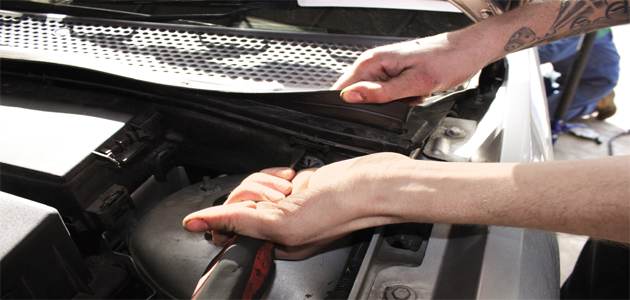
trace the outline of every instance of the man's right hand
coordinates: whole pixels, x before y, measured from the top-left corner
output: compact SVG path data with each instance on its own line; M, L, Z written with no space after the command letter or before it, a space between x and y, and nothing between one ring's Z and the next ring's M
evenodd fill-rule
M405 98L406 103L420 104L427 95L456 87L472 77L486 65L503 57L509 53L617 24L627 24L630 19L628 3L623 1L611 1L607 3L589 4L584 1L536 1L500 15L492 17L460 30L420 39L380 47L364 52L337 82L333 85L331 89L342 89L341 96L344 101L352 103L382 103Z
M305 170L296 174L289 168L277 168L267 169L249 176L233 191L224 205L205 209L188 215L183 222L186 229L192 231L203 231L212 230L213 240L218 246L225 246L233 234L239 234L276 242L276 257L283 259L303 259L314 254L326 245L350 232L364 228L396 222L393 217L373 213L374 201L383 190L381 183L385 184L383 179L397 172L398 163L405 163L411 160L407 156L391 153L380 153L334 163L318 169Z
M352 103L382 103L404 98L409 105L422 103L424 99L431 94L449 89L454 88L470 79L482 68L490 62L489 58L483 57L483 52L468 39L455 38L460 32L453 32L426 38L378 47L364 52L337 82L333 85L332 89L342 89L341 96L344 101Z

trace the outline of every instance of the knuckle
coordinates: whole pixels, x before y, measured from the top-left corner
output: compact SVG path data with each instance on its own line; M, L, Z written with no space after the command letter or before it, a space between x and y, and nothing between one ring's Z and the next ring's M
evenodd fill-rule
M260 175L260 173L255 173L251 174L244 179L239 186L239 187L250 182L256 181L256 180Z
M367 65L371 64L378 60L379 60L382 55L380 51L379 51L375 48L376 49L371 49L364 52L359 56L355 62L355 65L359 67L363 67Z
M246 181L249 182L258 182L266 180L269 178L269 175L265 173L259 172L252 174L246 178Z
M227 215L222 218L222 220L215 229L220 231L224 233L239 233L239 220L240 218L236 215Z
M247 192L246 191L246 189L243 185L239 185L233 190L232 190L227 199L226 202L228 202L234 199L238 199L242 197L243 193Z
M224 203L225 204L233 203L235 201L240 197L240 192L239 187L238 187L231 191L226 200Z
M227 204L240 202L248 200L260 200L264 199L264 192L259 189L250 188L245 186L243 187L238 187L232 191L225 202Z
M284 169L280 167L274 167L272 168L267 168L260 171L259 173L268 174L273 174L277 171Z

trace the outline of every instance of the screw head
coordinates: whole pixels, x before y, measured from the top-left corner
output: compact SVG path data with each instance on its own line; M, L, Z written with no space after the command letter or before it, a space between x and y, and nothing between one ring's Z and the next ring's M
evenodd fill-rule
M385 289L384 299L389 300L409 300L416 299L416 296L413 290L405 286L397 285L399 286L391 286Z
M408 289L407 288L399 287L392 292L392 294L395 299L406 300L404 299L409 299L410 295L411 295Z
M445 132L446 134L447 135L453 138L460 138L465 136L466 134L466 132L461 128L456 126L448 128Z

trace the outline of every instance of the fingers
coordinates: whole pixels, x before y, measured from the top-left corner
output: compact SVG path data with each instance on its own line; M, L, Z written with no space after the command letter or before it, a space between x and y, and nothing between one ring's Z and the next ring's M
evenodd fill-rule
M377 178L366 174L373 174L374 165L410 158L400 154L390 153L380 153L333 163L319 169L304 170L296 174L289 172L283 175L284 179L274 175L278 170L265 170L249 177L235 191L230 197L231 204L208 208L186 216L183 221L184 229L191 231L205 231L212 230L213 242L220 247L226 245L234 234L243 235L278 243L276 250L277 257L284 259L301 259L315 254L321 247L354 230L390 223L397 220L390 217L374 216L370 217L369 200L374 194L373 190L379 190ZM272 182L280 184L288 182L287 178L292 178L292 187L280 193ZM269 199L271 191L278 192L283 197L291 193L285 200L275 202Z
M270 168L251 175L244 180L238 187L233 190L224 204L228 204L243 203L241 208L268 209L276 207L274 203L280 201L293 192L293 184L288 180L294 180L296 176L294 170L287 168ZM220 213L214 209L206 209L190 215L184 221L184 228L190 231L207 231L211 229L208 222ZM212 227L213 242L220 246L225 245L231 238L234 234L231 230ZM297 181L301 189L308 187L308 179L315 169L301 171ZM235 212L237 208L228 210Z
M234 235L234 233L225 231L217 230L212 230L211 235L212 233L212 241L218 246L222 247L228 244ZM273 209L277 207L275 203L269 202L257 202L253 204L248 204L248 207L253 207L258 210ZM193 222L199 220L199 219L190 221Z
M340 95L343 100L350 103L382 103L407 98L404 102L414 104L418 104L431 93L441 91L457 85L466 80L458 73L467 73L460 70L460 64L452 57L458 57L449 52L450 46L448 39L443 34L434 37L388 45L375 48L364 52L338 81L333 85L332 89L342 90ZM449 68L444 66L458 68L456 72L443 72Z
M249 201L234 204L214 207L193 213L186 217L183 222L184 228L190 231L207 231L210 227L212 230L213 242L220 247L227 245L234 233L266 240L272 240L277 241L277 237L272 234L267 236L266 232L276 232L281 225L273 226L273 221L278 222L275 217L277 210L274 204L269 202L260 202L256 203ZM317 253L325 246L337 239L343 235L337 235L324 238L315 242L301 244L296 246L289 246L278 244L276 248L276 257L280 259L298 260L309 257ZM284 231L291 231L291 228L283 228Z
M285 198L285 196L289 194L292 188L285 189L289 192L284 193L280 192L276 189L260 183L254 182L242 182L238 187L234 189L228 197L224 204L230 204L245 201L266 201L277 202Z
M386 81L362 81L352 84L341 91L341 98L345 101L351 103L384 103L396 100L413 97L415 103L423 101L423 96L431 93L432 89L435 85L422 71L414 68L408 68L395 77L390 78Z
M279 232L278 228L283 228L280 216L281 212L274 203L268 202L261 202L246 201L228 205L216 206L192 213L185 217L183 221L183 226L185 230L192 231L205 231L212 230L212 237L213 241L217 246L222 247L226 245L234 234L239 234L265 240L276 240L274 234Z
M357 70L357 61L355 64L348 70L335 82L331 88L333 90L340 90L344 89L354 83L362 81L371 80L376 80L376 78L371 79L362 77L367 74L363 74Z
M249 200L258 201L269 201L276 202L283 199L292 192L293 184L288 180L292 178L295 173L293 170L285 168L275 168L273 169L266 169L258 173L253 174L248 177L236 188L232 191L225 203L228 204ZM284 178L275 176L277 175L283 176Z
M292 186L290 179L286 179L272 175L267 173L259 172L260 173L255 173L247 177L242 183L256 183L261 185L266 186L284 194L288 194L291 192ZM291 170L292 174L295 173ZM270 169L266 169L265 171Z
M398 75L403 69L397 66L400 64L396 61L388 58L389 55L386 49L392 46L381 46L367 51L361 54L349 69L333 84L332 89L338 90L345 89L349 86L357 82L368 81L385 81L391 77Z
M310 179L313 174L319 169L316 168L309 168L311 169L306 169L302 170L296 174L292 181L293 187L292 193L297 193L307 188L308 188Z
M262 173L274 176L287 180L292 180L295 175L295 171L293 169L284 167L278 167L274 168L270 168L259 171Z
M277 210L272 202L262 202L244 201L237 203L207 208L190 214L183 219L183 228L189 231L201 231L214 230L222 232L229 232L248 235L253 237L264 238L256 229L263 229L269 227L270 222L275 219L274 215Z
M184 229L188 231L195 232L202 231L206 231L210 230L210 229L207 223L202 219L197 219L193 217L194 218L188 219L190 220L184 219L183 224Z

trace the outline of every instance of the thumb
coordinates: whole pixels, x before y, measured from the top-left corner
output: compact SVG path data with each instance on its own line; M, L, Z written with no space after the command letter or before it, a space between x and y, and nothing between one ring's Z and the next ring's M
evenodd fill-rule
M183 219L183 228L189 231L206 231L210 230L227 233L234 233L262 239L268 239L268 237L258 230L268 228L274 218L274 214L277 210L275 204L271 202L263 202L245 201L228 205L224 205L207 208L190 214Z
M384 103L405 98L405 102L417 104L422 103L423 99L431 94L418 88L420 84L409 81L402 76L398 76L386 81L366 81L358 82L347 87L341 91L341 99L350 103Z

